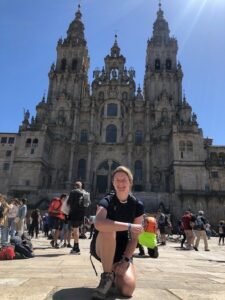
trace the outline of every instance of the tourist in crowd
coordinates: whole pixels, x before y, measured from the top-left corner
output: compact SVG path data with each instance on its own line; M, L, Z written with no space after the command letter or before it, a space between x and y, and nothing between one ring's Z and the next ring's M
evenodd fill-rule
M35 237L38 238L39 231L40 227L40 223L41 219L40 210L38 209L34 209L36 210L33 210L30 217L31 217L31 220L29 228L29 234L32 238L34 237L34 233L35 233Z
M8 244L8 212L10 207L11 206L7 203L6 198L4 195L0 194L0 226L1 236L0 245L3 246L7 246Z
M182 221L184 232L186 236L187 246L186 244L185 250L191 250L193 249L195 236L193 230L194 223L195 217L190 211L191 210L187 210L182 217L181 221Z
M223 220L221 220L218 225L218 229L219 237L218 245L221 245L221 240L223 245L224 245L225 231L225 224Z
M59 197L55 197L51 200L49 208L49 223L51 224L52 232L52 239L50 243L52 247L59 248L58 238L59 239L60 238L60 234L62 230L65 217L64 213L61 210L62 205L65 200L67 196L66 194L61 194L61 196Z
M17 221L16 225L17 232L21 237L24 232L25 228L25 223L27 212L27 200L28 199L24 198L20 201L20 204L18 212L18 223Z
M72 231L74 239L74 244L72 249L71 250L71 254L79 255L80 253L79 240L79 227L83 224L85 213L85 207L83 204L83 193L82 182L78 181L76 181L74 185L74 189L70 192L67 204L69 208L69 214L68 218L72 228Z
M13 198L11 201L10 206L8 213L8 224L9 234L12 238L16 233L16 225L15 220L18 215L19 207L20 203L18 199L17 198Z
M208 247L208 243L207 238L205 226L207 223L207 221L205 217L204 218L204 213L203 211L199 211L195 221L194 231L195 229L196 238L194 248L197 252L198 251L198 247L199 245L200 239L203 239L204 243L205 251L210 251Z

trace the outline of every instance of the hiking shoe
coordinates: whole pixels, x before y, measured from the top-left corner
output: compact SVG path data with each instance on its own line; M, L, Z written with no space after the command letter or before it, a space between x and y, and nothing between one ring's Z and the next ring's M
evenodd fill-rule
M94 291L92 295L92 299L105 299L105 298L111 287L113 283L114 279L114 273L105 272L101 274L101 278L100 282L98 286Z
M80 249L78 248L74 249L73 248L70 252L70 254L76 255L80 255Z
M195 247L193 247L195 251L198 251L198 248L194 246Z
M72 248L71 244L67 244L66 248L67 247L68 248Z
M54 240L50 240L52 241L50 243L53 248L54 248Z
M158 258L159 255L158 248L157 246L152 249L148 248L148 253L151 258Z

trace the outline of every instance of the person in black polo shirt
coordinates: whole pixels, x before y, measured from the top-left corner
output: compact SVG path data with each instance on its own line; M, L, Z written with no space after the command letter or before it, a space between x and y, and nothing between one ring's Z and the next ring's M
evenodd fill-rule
M112 182L116 193L111 193L102 199L98 205L95 221L95 227L98 231L98 235L96 239L96 244L95 248L96 252L96 257L102 262L103 271L99 285L94 291L92 295L93 299L104 299L114 281L122 295L128 297L132 296L136 283L136 279L132 257L137 245L138 235L144 230L142 225L144 209L143 204L130 194L133 181L133 176L130 170L124 166L120 166L112 173Z

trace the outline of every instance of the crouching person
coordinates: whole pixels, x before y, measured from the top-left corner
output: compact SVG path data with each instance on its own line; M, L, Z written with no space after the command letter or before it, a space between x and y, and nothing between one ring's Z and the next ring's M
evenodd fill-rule
M100 282L98 286L93 293L93 299L105 299L106 295L114 283L115 285L122 296L131 297L134 291L136 284L136 277L132 257L136 247L137 246L138 236L143 230L142 224L144 211L143 204L130 194L133 181L133 176L130 170L124 166L120 166L112 173L112 182L114 187L115 193L111 193L103 198L98 205L95 221L95 227L98 232L95 248L96 253L95 257L101 261L103 269Z

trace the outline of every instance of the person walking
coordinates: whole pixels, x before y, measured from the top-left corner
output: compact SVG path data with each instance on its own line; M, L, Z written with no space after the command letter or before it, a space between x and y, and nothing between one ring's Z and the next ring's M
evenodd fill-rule
M68 218L70 226L71 225L74 242L73 248L72 248L70 253L73 254L78 255L80 254L79 239L79 227L83 224L84 220L85 213L84 198L83 193L84 195L84 191L82 187L82 182L78 181L77 180L74 184L74 189L70 192L69 197L67 201L67 204L69 208L69 213Z
M223 245L224 245L225 231L225 224L223 220L221 220L218 225L218 229L219 237L218 245L222 244L221 243L221 240Z
M100 282L98 286L93 292L93 299L105 299L106 295L114 282L121 295L127 297L131 297L136 285L136 279L135 270L132 257L137 245L138 235L144 230L142 225L144 210L143 203L139 201L132 195L130 193L133 181L133 176L130 170L124 166L119 166L114 171L112 175L112 181L115 191L106 196L99 202L96 214L95 223L95 227L97 231L94 235L96 239L91 239L97 243L92 245L94 257L101 261L103 269Z
M21 237L24 232L25 228L25 223L27 212L27 200L28 199L24 198L20 201L21 205L19 206L18 215L18 222L16 224L16 228L17 232Z
M10 206L8 213L8 224L9 234L11 237L15 236L16 230L16 225L15 220L18 215L19 207L19 200L17 198L13 198L11 201Z
M198 250L200 239L203 239L204 243L205 251L210 251L208 247L208 239L206 233L205 225L207 224L207 221L204 216L204 212L203 211L199 211L197 216L196 219L194 228L196 237L195 243L194 247L195 251L199 251Z
M54 197L51 201L48 211L49 213L49 223L51 224L52 232L52 239L50 243L52 247L57 248L59 248L58 239L60 238L60 234L62 230L65 216L61 209L63 202L66 199L67 195L62 193L60 197Z
M192 224L194 224L195 216L189 211L191 210L187 210L182 217L181 220L186 238L187 244L185 248L183 249L188 250L193 250L194 241L195 237L193 230Z

